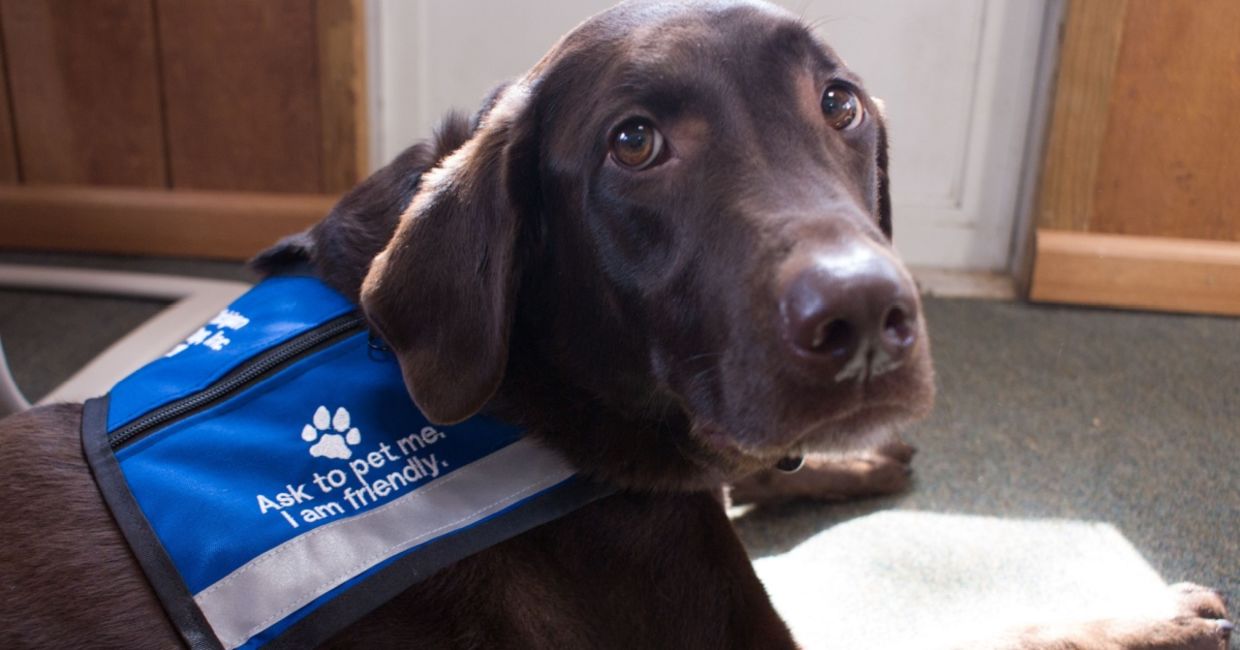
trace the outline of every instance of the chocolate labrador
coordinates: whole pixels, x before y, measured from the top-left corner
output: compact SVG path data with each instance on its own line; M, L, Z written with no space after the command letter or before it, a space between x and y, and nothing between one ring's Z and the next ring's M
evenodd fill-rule
M791 470L806 454L871 445L882 430L926 414L933 399L932 369L919 297L909 273L893 254L884 117L858 77L799 21L770 5L746 2L631 2L594 17L570 33L524 76L494 93L474 119L449 117L433 142L415 145L348 194L323 223L261 255L257 267L271 271L304 263L362 307L372 327L396 354L413 400L433 422L455 423L483 410L520 425L592 478L611 484L619 492L458 563L416 585L338 635L332 646L456 648L791 648L797 645L765 594L717 498L722 483L778 466ZM36 409L3 422L6 456L0 645L6 647L171 647L180 643L101 501L81 456L77 404ZM1026 630L990 646L1017 648L1223 648L1218 596L1196 589L1184 596L1184 615L1170 620L1104 622L1062 631Z

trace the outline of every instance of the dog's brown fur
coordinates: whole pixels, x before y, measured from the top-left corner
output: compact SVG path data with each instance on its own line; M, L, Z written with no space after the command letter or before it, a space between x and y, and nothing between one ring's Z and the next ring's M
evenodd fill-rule
M621 493L469 558L420 583L336 637L337 647L530 648L795 648L718 503L717 487L793 453L847 447L868 433L925 413L932 399L931 370L920 317L918 348L901 369L856 386L822 380L787 360L774 322L776 278L784 260L816 242L867 241L890 257L885 135L874 103L860 93L873 121L847 138L821 125L815 96L827 78L861 83L799 23L762 4L700 3L671 6L639 1L602 14L571 33L525 77L497 91L473 120L450 117L434 143L416 145L355 189L311 232L285 241L255 261L269 272L308 262L334 287L358 301L399 357L414 400L434 421L457 421L482 408L513 421L572 460L583 473L621 487ZM79 406L34 409L2 422L4 444L24 449L8 458L0 562L6 578L0 601L0 647L170 647L179 643L98 496L79 449ZM1214 603L1182 620L1104 624L1070 630L1053 639L1034 629L1003 642L1012 648L1219 647ZM606 166L606 133L626 109L651 115L677 146L675 164L641 177ZM898 448L885 456L898 471L882 489L901 486L908 453ZM762 476L747 483L767 496L794 488ZM822 495L821 484L794 490Z

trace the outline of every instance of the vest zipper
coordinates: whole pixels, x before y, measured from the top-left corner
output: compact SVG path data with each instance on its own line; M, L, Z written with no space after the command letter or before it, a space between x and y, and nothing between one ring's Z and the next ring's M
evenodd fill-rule
M159 426L198 410L257 380L274 369L290 362L327 342L362 329L364 320L359 314L353 313L339 317L302 334L246 362L203 390L159 408L120 428L108 435L108 444L114 451Z

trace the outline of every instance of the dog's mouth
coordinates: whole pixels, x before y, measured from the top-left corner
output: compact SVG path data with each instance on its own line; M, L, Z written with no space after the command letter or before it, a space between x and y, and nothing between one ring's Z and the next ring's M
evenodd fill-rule
M860 451L873 447L907 424L925 417L932 408L935 390L928 351L923 335L900 368L861 380L827 382L793 364L771 367L769 361L738 355L715 360L710 373L695 365L690 379L668 382L678 407L686 415L698 465L704 469L735 475L769 469L787 472L798 471L807 456Z
M909 409L906 402L867 402L782 435L746 435L722 425L699 418L693 427L694 437L715 457L736 472L750 472L762 469L774 469L789 473L798 471L804 463L804 457L818 453L844 452L868 447L878 437L903 424L919 418L925 413Z

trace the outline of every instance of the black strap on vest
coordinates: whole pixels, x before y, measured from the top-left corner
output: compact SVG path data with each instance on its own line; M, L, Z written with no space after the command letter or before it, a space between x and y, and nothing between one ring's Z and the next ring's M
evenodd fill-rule
M137 561L142 568L167 613L170 620L189 648L196 650L222 650L222 646L215 636L201 611L181 579L175 567L128 488L121 469L108 443L107 428L107 396L86 401L84 407L82 421L82 446L88 464L105 501Z

